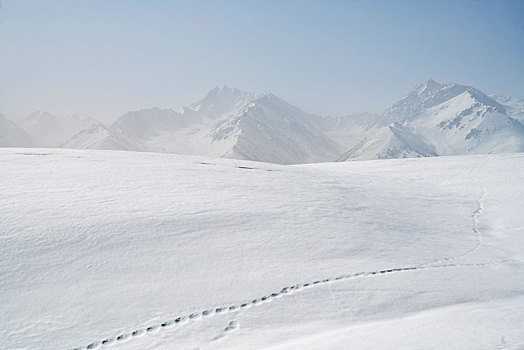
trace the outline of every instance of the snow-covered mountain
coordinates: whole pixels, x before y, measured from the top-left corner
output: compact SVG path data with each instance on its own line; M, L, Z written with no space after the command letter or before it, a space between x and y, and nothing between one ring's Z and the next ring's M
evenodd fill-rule
M128 112L120 117L111 125L111 129L136 138L147 140L152 139L166 132L170 132L187 127L190 123L184 115L171 109L162 109L154 107L154 108Z
M524 126L518 121L508 115L504 106L475 88L456 84L440 84L432 80L429 80L418 86L405 97L386 110L376 121L377 131L349 151L341 158L342 160L392 158L419 156L492 153L524 152ZM403 130L400 134L410 137L399 137L400 126ZM393 129L390 123L396 123Z
M502 105L505 109L508 115L515 119L519 120L522 123L524 123L524 99L519 99L514 97L498 94L490 95L491 99L492 98Z
M370 113L360 113L341 117L327 116L317 116L314 121L316 127L320 130L339 147L339 154L345 153L349 149L354 148L357 144L377 130L376 121L378 114Z
M335 157L338 153L336 145L313 124L310 119L314 117L271 94L265 94L251 102L249 106L242 112L216 124L209 134L214 142L220 143L232 140L231 148L224 156L230 158L246 159L285 164L315 162L321 161Z
M258 97L256 94L244 92L236 88L230 88L226 86L217 87L209 92L205 97L197 102L192 104L190 108L185 108L184 110L185 114L190 114L189 110L197 113L208 118L216 119L219 118L239 114Z
M110 130L135 139L148 150L158 152L207 155L219 157L230 151L234 140L226 140L222 142L214 142L209 134L218 122L237 115L243 111L255 96L241 91L237 89L224 86L210 91L204 98L179 112L171 109L163 109L155 108L129 112L118 118L111 126Z
M524 127L506 111L507 107L473 87L454 84L441 84L429 79L418 86L405 97L379 115L366 113L344 117L321 117L304 112L271 94L257 95L243 92L234 88L223 87L212 90L204 98L181 111L153 109L127 113L118 119L110 129L137 139L147 149L152 151L254 160L287 164L341 160L422 157L441 155L512 152L524 151ZM518 115L518 104L507 98L506 103L512 102L514 116Z
M393 159L404 158L427 157L437 156L437 153L434 146L425 140L423 136L417 133L410 127L400 125L399 123L394 122L387 126L382 128L363 140L357 145L344 154L339 161L355 160L378 159Z
M81 131L75 135L61 146L61 148L84 149L115 150L144 151L147 149L134 138L128 136L117 131L112 131L101 124L94 124L89 128Z
M35 141L37 146L42 147L58 147L66 142L77 133L90 127L94 124L100 124L97 120L87 115L78 113L68 116L57 116L45 111L37 111L18 121L18 125L26 131Z
M316 127L315 123L320 117L309 114L271 94L256 95L225 86L210 91L204 98L179 112L170 109L164 110L156 108L125 113L110 127L111 131L128 137L143 145L149 151L201 155L216 157L235 158L287 164L334 160L340 153L339 146Z
M146 151L242 159L287 164L391 158L422 157L443 155L516 152L524 152L524 125L518 120L524 120L524 101L501 95L488 96L473 87L456 84L443 84L429 80L414 88L408 95L380 114L365 113L341 117L319 116L305 112L270 93L255 94L224 86L213 89L204 98L180 110L153 108L128 112L121 116L109 127L104 126L91 117L78 114L68 117L58 117L45 112L36 112L19 122L34 141L22 136L16 144L23 146L32 146Z
M0 147L31 147L35 145L35 141L26 132L13 122L5 117L4 115L0 114Z

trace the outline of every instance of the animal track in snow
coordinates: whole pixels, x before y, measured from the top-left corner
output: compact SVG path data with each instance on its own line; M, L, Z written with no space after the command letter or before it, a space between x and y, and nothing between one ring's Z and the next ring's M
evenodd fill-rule
M53 153L41 153L29 152L26 152L22 153L15 153L13 154L20 155L28 155L43 156L50 155Z
M238 322L233 320L234 321L229 322L228 326L226 326L220 334L213 338L215 341L223 339L226 336L231 332L234 331L239 328L239 324Z
M253 299L249 302L238 303L214 307L198 312L194 312L187 315L177 317L160 323L121 334L114 338L108 338L101 341L93 342L83 347L73 348L73 350L78 350L95 349L104 346L108 346L118 342L128 341L133 338L144 334L158 331L195 320L201 316L208 317L215 315L219 309L218 314L226 313L239 312L245 309L270 302L274 299L302 291L305 288L311 288L340 281L358 278L412 271L475 266L485 266L511 262L522 262L518 260L505 260L483 263L434 265L401 267L367 272L362 272L351 274L345 274L330 278L316 280L284 287L279 291L257 298Z
M474 246L459 255L447 257L435 260L431 262L420 265L420 267L437 264L444 262L452 261L464 257L473 253L481 247L482 241L482 237L481 232L479 228L479 217L482 213L484 209L483 201L486 195L486 190L484 186L480 180L473 175L475 169L472 169L469 174L470 179L477 184L480 189L480 197L476 200L477 207L471 215L472 221L472 230L475 235L476 242Z

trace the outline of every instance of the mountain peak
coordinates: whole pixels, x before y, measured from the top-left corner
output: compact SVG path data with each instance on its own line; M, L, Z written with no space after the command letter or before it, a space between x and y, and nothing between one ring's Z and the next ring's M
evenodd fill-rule
M207 98L215 96L237 95L245 93L235 87L230 87L226 85L221 85L223 86L218 86L208 92L205 98Z
M264 100L271 101L271 100L284 102L286 103L288 102L286 102L277 96L270 92L267 92L262 94L256 99L259 100Z
M246 107L256 96L251 93L244 92L234 87L233 88L223 85L222 87L218 87L208 92L204 98L191 105L192 110L199 112L208 117L218 117L227 114L235 113L237 111Z
M428 79L423 83L426 89L437 89L442 87L444 85L440 83L438 83L432 79Z
M415 94L419 96L424 95L430 95L435 93L441 89L446 86L446 84L442 84L437 82L432 79L429 79L420 84L415 87L411 94Z
M26 117L26 119L33 119L50 118L54 118L54 116L50 113L46 111L42 110L37 110Z
M222 85L221 87L217 87L218 90L222 93L230 93L241 92L238 88L234 87L230 87L227 85Z
M497 102L480 91L470 86L448 83L442 84L430 79L418 85L405 97L384 111L382 115L384 126L388 123L396 121L411 120L422 114L427 109L445 102L461 95L465 98L464 103L470 103L468 101L485 105L503 114L505 113L504 108Z

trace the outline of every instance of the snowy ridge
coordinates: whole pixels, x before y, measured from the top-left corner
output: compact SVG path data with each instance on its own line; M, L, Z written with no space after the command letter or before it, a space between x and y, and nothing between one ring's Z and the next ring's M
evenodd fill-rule
M307 113L270 93L255 94L224 86L209 91L204 98L180 110L153 108L127 112L107 128L91 117L79 114L67 117L56 117L47 112L38 111L20 121L21 127L31 136L31 140L15 130L12 125L3 129L3 139L18 140L15 145L30 147L35 146L146 151L261 161L283 164L418 157L467 154L524 152L524 126L519 120L524 120L524 101L501 95L489 96L470 86L437 83L432 79L418 85L405 97L380 114L363 113L344 117L319 116ZM12 140L4 145L13 145Z
M439 105L462 94L467 93L473 98L483 104L491 107L498 112L505 113L504 108L494 100L473 87L456 84L441 84L432 80L428 80L414 88L408 95L384 111L382 115L383 122L401 122L406 120L410 120L417 117L427 109L434 106Z
M134 138L149 150L159 152L206 155L207 156L244 159L286 164L313 162L336 158L338 151L337 146L317 128L312 121L313 117L271 94L255 95L224 86L211 91L201 100L179 113L172 110L151 109L127 113L117 120L110 129Z
M114 150L141 151L145 151L146 149L139 141L129 136L116 131L112 131L101 124L93 124L90 128L81 131L59 147L61 148L82 149Z
M214 142L236 136L236 142L227 156L233 158L248 159L274 163L287 164L317 162L327 159L333 159L338 153L336 145L311 123L308 121L309 115L272 94L266 94L252 102L251 106L246 109L244 113L222 123L210 133Z
M396 123L392 123L386 127L380 129L369 137L365 139L342 156L338 161L377 159L392 159L405 158L430 157L438 155L434 146L430 144L420 135L410 128Z
M253 160L285 164L295 164L316 162L419 157L428 157L441 155L524 152L524 126L506 113L506 109L515 111L472 87L455 84L442 84L429 80L419 85L404 98L379 115L363 114L341 118L316 116L306 113L271 94L256 95L225 86L212 90L201 100L179 112L155 109L132 112L124 115L112 125L111 129L127 135L151 151Z
M404 98L386 110L377 120L377 126L393 123L397 126L392 130L390 125L380 128L346 153L341 159L345 161L353 159L363 160L368 159L396 158L445 155L499 153L524 152L524 125L506 114L506 109L501 104L474 88L455 84L439 84L432 80L428 80L414 89ZM399 134L402 129L404 137Z
M190 110L203 116L215 119L239 114L249 106L257 97L255 94L244 92L236 88L231 88L227 86L222 86L212 90L201 100L191 105ZM187 113L188 109L186 107L183 112Z
M505 114L505 110L498 104L484 95L480 96L468 90L444 102L426 109L408 124L423 134L429 141L433 143L440 155L493 153L516 152L524 152L524 126L516 120Z
M514 97L498 94L489 96L502 105L505 109L508 115L515 119L519 120L522 123L524 123L524 99L519 99Z

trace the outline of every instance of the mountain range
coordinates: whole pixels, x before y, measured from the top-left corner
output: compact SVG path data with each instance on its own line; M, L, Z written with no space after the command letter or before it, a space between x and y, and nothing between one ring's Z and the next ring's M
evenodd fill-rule
M199 155L250 160L284 164L417 157L466 154L524 152L524 100L502 95L487 95L473 87L456 84L442 84L429 80L417 86L406 96L380 114L365 113L341 117L321 116L305 112L270 93L254 94L225 86L213 89L201 100L180 110L152 108L125 113L108 127L93 118L82 114L60 117L39 110L15 123L0 115L0 147L50 147L144 151Z

